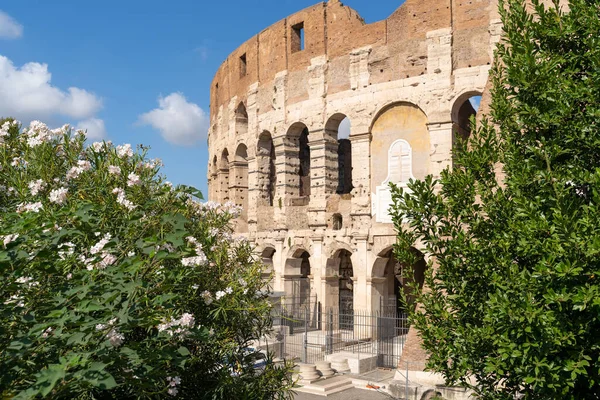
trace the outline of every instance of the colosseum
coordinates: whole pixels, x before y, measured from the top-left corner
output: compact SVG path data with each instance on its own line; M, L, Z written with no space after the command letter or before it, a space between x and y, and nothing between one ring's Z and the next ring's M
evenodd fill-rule
M381 311L384 306L402 307L396 298L403 283L392 254L395 233L388 210L391 202L389 183L405 186L410 179L437 176L452 164L452 146L458 136L469 135L469 118L477 112L470 98L484 94L496 44L502 29L495 0L406 0L388 19L367 25L357 12L336 0L330 0L302 10L272 25L244 43L223 62L211 84L209 141L209 199L220 202L233 201L245 209L235 228L257 246L264 262L272 268L274 290L302 302L315 297L323 309ZM422 360L412 331L404 352Z

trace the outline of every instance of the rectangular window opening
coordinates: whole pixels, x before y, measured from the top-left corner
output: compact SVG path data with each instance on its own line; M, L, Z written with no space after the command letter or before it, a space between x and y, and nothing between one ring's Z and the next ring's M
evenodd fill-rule
M292 54L299 51L303 51L305 48L305 37L304 22L302 22L293 26L292 27L291 43L292 49Z
M240 58L240 77L243 77L247 75L247 57L245 52Z

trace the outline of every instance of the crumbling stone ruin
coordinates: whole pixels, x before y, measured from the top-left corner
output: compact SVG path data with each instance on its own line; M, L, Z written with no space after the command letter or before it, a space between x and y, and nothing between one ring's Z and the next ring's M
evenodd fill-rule
M391 200L389 182L405 187L410 178L424 178L428 173L438 177L443 169L452 166L452 146L457 138L470 135L469 118L477 112L469 99L484 94L496 44L500 38L501 28L495 0L407 0L388 19L367 25L357 12L336 0L331 0L303 10L263 30L234 51L219 68L212 84L209 141L209 199L221 202L232 201L245 208L235 230L255 243L265 263L274 270L273 289L295 297L315 296L325 308L378 311L384 306L400 304L395 299L403 285L399 275L401 267L392 257L395 234L388 211ZM406 360L424 360L415 332L410 332L403 356ZM421 281L424 263L415 277Z

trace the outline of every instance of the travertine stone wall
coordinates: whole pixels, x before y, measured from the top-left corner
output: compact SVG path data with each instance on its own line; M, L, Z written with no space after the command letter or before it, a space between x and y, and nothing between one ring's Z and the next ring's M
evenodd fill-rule
M237 227L238 232L247 236L272 263L275 291L291 290L303 252L308 252L310 290L325 307L339 307L339 254L351 254L353 308L363 310L378 311L394 280L389 251L395 240L395 233L386 215L389 202L388 181L400 184L412 177L421 178L428 174L436 176L452 164L452 147L459 120L468 110L459 110L469 97L483 94L487 82L493 51L501 32L495 0L406 0L388 19L366 25L358 13L337 0L331 0L305 9L267 28L235 50L219 68L212 83L209 140L209 198L216 201L231 200L248 206ZM345 149L351 151L351 167L342 163L345 175L351 171L351 193L337 193L340 146L338 134L340 122L347 117L351 124L349 142L342 142ZM301 160L300 137L307 130L310 168L306 177L300 177ZM404 354L416 359L423 357L415 336L412 332ZM304 31L304 49L298 41L298 31L301 27ZM300 190L301 182L310 182L310 190Z

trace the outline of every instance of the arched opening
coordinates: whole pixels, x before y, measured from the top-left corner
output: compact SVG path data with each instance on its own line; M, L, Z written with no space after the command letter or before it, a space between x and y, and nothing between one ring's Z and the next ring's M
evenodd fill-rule
M334 231L338 231L342 229L343 227L343 218L341 214L340 214L337 213L332 216L332 228Z
M309 132L307 126L301 123L295 123L289 129L286 137L287 141L286 146L286 154L288 159L292 162L297 162L297 165L289 163L295 169L290 172L290 177L287 182L287 192L294 197L309 197L311 193L311 160L309 142Z
M273 206L276 192L276 157L274 144L270 132L263 132L259 137L257 148L258 176L258 187L260 192L259 197L259 205L268 206Z
M263 264L264 264L265 268L262 273L262 278L265 283L266 289L272 290L273 286L274 274L274 263L273 258L276 251L273 247L266 247L261 253L260 257Z
M210 169L211 173L211 179L210 177L211 182L209 195L209 199L215 201L219 201L219 182L218 175L219 177L218 160L216 154L213 158Z
M453 107L452 114L454 141L458 140L467 140L470 136L474 126L472 126L471 119L477 116L481 100L481 94L477 92L468 92L459 97L456 101Z
M406 270L407 266L396 260L393 254L393 249L390 248L384 252L376 259L373 272L375 278L382 278L378 284L374 285L376 290L374 292L378 294L378 299L373 298L374 301L378 300L379 304L375 303L374 308L378 308L382 315L391 316L398 316L405 315L410 308L416 306L415 301L415 295L410 292L410 287L414 281L418 284L419 289L423 287L426 267L426 262L422 254L417 250L413 248L411 249L417 257L417 261L412 267L413 273L411 277L407 277ZM407 298L405 302L403 295Z
M354 275L353 267L351 258L353 253L346 249L339 249L327 260L326 271L326 275L327 289L325 294L327 307L338 317L334 317L334 324L341 329L353 330L354 321L354 283L353 279Z
M327 176L332 178L332 182L326 186L334 188L336 194L350 194L353 188L352 177L352 151L350 139L350 135L351 121L343 114L338 114L332 116L327 123L325 129L326 134L332 142L336 143L335 153L331 154L326 154L326 158L334 156L337 161L335 166L335 170L327 172ZM328 149L327 153L333 152Z
M246 144L241 144L236 148L235 158L233 165L233 180L232 193L234 197L234 203L243 208L241 216L242 220L247 220L248 196L248 157Z
M225 203L230 200L229 187L229 153L227 149L224 149L221 155L221 159L219 165L219 200L221 203Z
M432 172L433 164L431 160L431 143L427 116L418 106L408 103L395 103L384 108L375 118L371 130L371 189L374 194L372 201L375 220L379 223L392 224L392 219L389 211L392 201L390 182L406 190L410 178L423 179Z
M235 111L235 124L236 124L235 128L236 136L245 135L248 131L248 116L246 108L242 101L238 106Z

